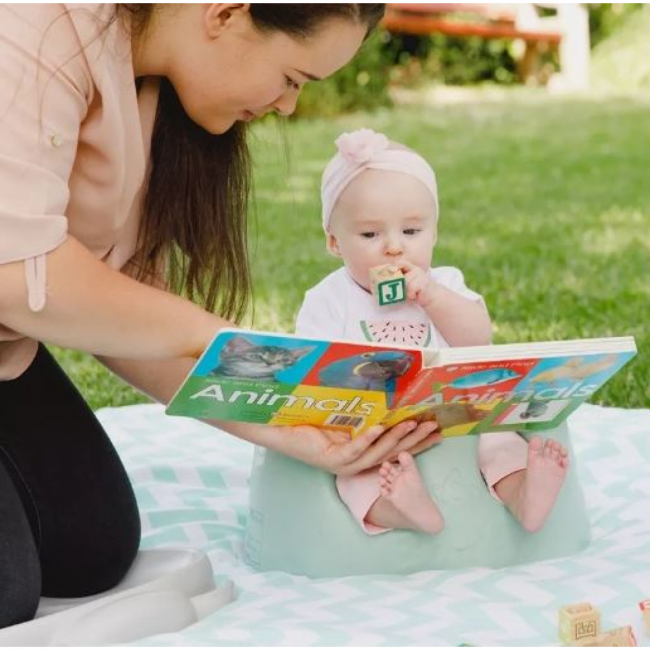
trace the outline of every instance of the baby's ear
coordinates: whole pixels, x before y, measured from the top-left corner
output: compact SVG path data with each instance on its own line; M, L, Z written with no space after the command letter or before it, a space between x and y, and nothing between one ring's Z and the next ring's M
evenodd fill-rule
M332 255L336 257L341 257L340 249L336 237L331 233L327 233L326 238L326 247L328 252Z

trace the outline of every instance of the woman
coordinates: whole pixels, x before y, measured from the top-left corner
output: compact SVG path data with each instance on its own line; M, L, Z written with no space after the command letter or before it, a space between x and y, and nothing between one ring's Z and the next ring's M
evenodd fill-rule
M41 342L51 343L95 354L113 372L160 402L167 402L215 332L243 314L249 289L245 218L250 164L245 143L245 123L270 111L289 116L306 81L326 78L349 61L382 14L381 5L287 5L206 4L97 6L9 5L0 8L0 460L0 627L33 618L40 594L73 598L99 592L116 585L131 565L139 544L139 518L133 493L121 463L97 420ZM310 426L283 428L214 422L233 435L339 474L359 472L405 449L415 452L436 442L431 424L403 423L383 435L379 428L349 443Z

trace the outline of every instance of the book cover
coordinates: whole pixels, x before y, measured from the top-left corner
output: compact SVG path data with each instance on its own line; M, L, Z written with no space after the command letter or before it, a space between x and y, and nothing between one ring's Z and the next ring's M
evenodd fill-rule
M447 349L436 351L364 343L314 340L290 335L223 329L208 347L169 404L167 414L199 418L285 425L307 424L345 430L355 435L377 423L391 426L406 419L437 420L445 436L451 436L513 430L532 431L556 427L636 354L634 339L629 337Z

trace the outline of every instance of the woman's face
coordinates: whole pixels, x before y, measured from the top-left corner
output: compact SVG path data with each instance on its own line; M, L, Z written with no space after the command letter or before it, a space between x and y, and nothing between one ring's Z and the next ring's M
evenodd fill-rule
M288 116L293 112L301 89L307 81L325 78L344 66L357 52L366 34L367 26L339 18L325 20L313 34L303 40L280 31L261 32L254 27L247 4L199 4L186 6L175 14L175 45L166 55L166 74L174 86L187 113L195 122L211 133L224 133L238 120L249 121L272 111Z

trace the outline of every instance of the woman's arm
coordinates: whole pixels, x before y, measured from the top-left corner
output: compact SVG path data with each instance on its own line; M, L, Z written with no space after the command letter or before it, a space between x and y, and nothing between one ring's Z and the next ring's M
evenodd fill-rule
M414 422L406 421L385 432L382 427L373 427L351 442L339 433L308 426L283 427L211 420L209 424L254 444L274 450L301 461L337 474L354 474L396 456L402 450L418 453L441 441L441 435L433 433L437 426L435 422L424 423L416 426ZM139 361L99 357L103 364L137 389L164 404L168 403L194 364L194 359L183 358L161 361Z
M0 264L0 323L24 335L38 340L95 354L136 359L158 359L184 357L198 357L218 329L232 324L209 313L187 300L136 281L113 269L97 259L73 237L69 237L62 245L47 255L47 302L39 313L29 310L24 262Z

